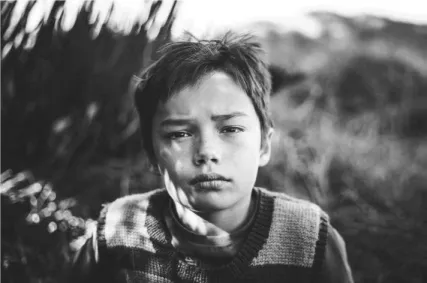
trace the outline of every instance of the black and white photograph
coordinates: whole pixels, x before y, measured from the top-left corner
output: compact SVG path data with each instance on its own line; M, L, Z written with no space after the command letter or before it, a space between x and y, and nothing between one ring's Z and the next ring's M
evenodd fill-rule
M1 0L1 185L1 282L10 283L271 283L427 283L427 4L424 0L384 1L297 0Z

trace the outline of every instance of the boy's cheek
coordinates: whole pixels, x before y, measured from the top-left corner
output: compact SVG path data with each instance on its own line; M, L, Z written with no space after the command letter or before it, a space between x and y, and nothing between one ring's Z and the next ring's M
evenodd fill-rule
M188 152L188 148L192 145L190 145L186 142L173 142L175 141L170 142L166 142L160 141L159 144L160 152L160 156L167 158L178 155Z
M170 170L179 171L183 169L184 165L184 161L188 155L186 150L179 146L174 146L170 147L163 147L160 151L159 155L160 159L159 163L165 167L169 167Z
M176 155L176 152L180 152L181 150L182 149L178 146L169 144L165 144L164 142L160 142L159 146L158 144L159 152L159 156L162 161L167 161L174 158L173 157Z

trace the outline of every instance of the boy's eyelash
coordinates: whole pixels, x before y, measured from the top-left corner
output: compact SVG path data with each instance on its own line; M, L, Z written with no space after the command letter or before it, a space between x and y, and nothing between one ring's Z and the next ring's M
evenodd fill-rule
M230 132L234 133L239 132L243 132L244 130L244 128L235 126L227 126L229 127L224 127L222 131L220 132L223 132L229 130L234 130Z
M174 140L172 139L175 139L182 138L190 136L191 135L187 132L183 131L179 131L175 132L172 132L165 135L166 138Z
M185 138L191 136L191 133L184 131L174 131L176 132L167 133L165 136L165 138L172 140L181 138ZM223 133L239 133L244 131L245 129L241 127L235 126L226 126L228 127L223 127L220 132Z

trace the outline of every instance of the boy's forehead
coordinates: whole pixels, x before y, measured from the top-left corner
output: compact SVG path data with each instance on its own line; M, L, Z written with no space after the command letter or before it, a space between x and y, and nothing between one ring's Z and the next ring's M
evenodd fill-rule
M211 94L211 96L220 93L225 93L232 94L236 92L245 92L228 74L220 71L215 71L205 75L195 82L187 85L170 97L173 98L179 96L185 96L190 99L195 99L200 98L202 93L203 94L207 92Z
M159 105L158 110L163 114L190 115L195 112L202 111L219 114L226 114L238 111L251 113L253 110L253 106L249 97L246 93L231 77L224 73L220 72L213 72L200 80L197 84L186 87L171 96L166 102Z

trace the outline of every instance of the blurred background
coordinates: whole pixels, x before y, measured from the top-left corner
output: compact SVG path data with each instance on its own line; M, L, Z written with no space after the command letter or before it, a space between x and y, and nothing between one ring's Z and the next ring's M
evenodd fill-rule
M151 173L142 149L138 121L132 102L132 94L138 74L155 59L158 47L169 41L184 38L186 30L200 38L210 38L228 29L254 33L266 48L273 81L272 112L276 128L272 161L259 172L257 184L275 191L281 191L315 202L330 214L332 223L346 240L349 260L356 282L427 282L427 13L421 1L406 0L395 4L389 1L316 1L300 0L295 3L268 0L258 1L240 1L110 0L26 1L1 1L1 230L2 282L61 282L63 271L94 225L103 204L123 195L147 191L160 185L156 176Z

